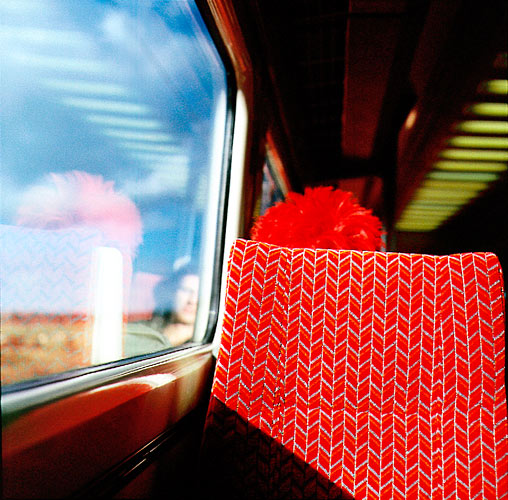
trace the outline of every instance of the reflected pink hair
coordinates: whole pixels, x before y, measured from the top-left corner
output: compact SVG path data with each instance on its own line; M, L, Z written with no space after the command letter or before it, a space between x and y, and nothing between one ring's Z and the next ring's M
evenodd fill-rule
M72 171L61 174L50 173L41 184L33 186L24 194L22 203L18 210L16 220L17 224L29 227L43 229L60 229L74 227L91 227L99 230L109 242L126 249L132 257L142 240L142 223L139 211L133 201L123 194L114 190L114 182L105 180L99 175L94 175L81 171Z

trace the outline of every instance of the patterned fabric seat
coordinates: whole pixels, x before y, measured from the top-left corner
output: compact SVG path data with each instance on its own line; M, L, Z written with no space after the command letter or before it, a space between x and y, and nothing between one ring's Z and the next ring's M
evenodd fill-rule
M290 249L238 239L231 251L224 328L207 418L202 450L208 495L213 498L269 498L442 499L461 498L501 500L508 497L508 434L504 366L504 304L501 269L495 255L487 253L435 256L374 252Z

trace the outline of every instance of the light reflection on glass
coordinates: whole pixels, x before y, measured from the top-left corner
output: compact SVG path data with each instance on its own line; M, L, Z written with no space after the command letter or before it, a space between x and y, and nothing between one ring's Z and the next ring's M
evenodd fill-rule
M137 103L99 99L76 97L66 97L61 100L66 105L87 110L110 112L125 114L144 115L149 113L149 108L145 105Z
M106 129L102 132L108 136L113 137L124 140L138 140L144 142L164 143L168 143L172 141L172 137L169 135L164 133L146 132L139 132L127 130L119 129Z
M178 147L173 145L162 145L149 143L137 142L127 142L118 143L120 147L130 150L143 151L162 154L167 153L173 153L178 151Z
M120 117L113 115L100 115L95 114L91 115L87 115L86 118L87 121L101 125L116 127L134 128L141 129L159 129L163 127L162 123L156 120L134 118Z
M110 83L103 83L80 80L69 80L50 78L52 79L43 79L42 84L56 90L81 94L83 94L117 96L125 96L129 94L129 92L125 87Z
M22 43L31 47L54 45L62 45L73 49L84 50L89 49L92 45L85 33L79 31L33 28L22 28L18 26L1 25L0 28L0 38L13 42Z
M168 159L169 153L160 153L138 152L131 152L130 155L131 157L144 161L142 162L151 163L151 168L153 168L153 164L160 164ZM188 157L182 155L180 163L188 164ZM173 151L176 153L180 152L179 148L175 146ZM177 157L173 156L173 163L177 163Z
M83 74L107 74L108 70L107 64L99 61L82 58L74 58L54 56L47 56L45 55L14 51L15 52L5 55L16 63L23 66L27 66L31 68L39 68L51 71L68 72Z

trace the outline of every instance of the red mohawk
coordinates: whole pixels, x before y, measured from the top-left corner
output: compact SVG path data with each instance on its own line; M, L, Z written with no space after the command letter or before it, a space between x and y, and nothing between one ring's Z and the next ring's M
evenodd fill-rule
M378 217L372 215L371 211L361 207L351 193L328 187L306 188L303 195L292 192L288 194L286 200L278 203L267 210L265 214L257 219L252 229L251 234L252 239L291 248L314 248L365 250L380 250L382 243L381 237L382 231L382 226Z

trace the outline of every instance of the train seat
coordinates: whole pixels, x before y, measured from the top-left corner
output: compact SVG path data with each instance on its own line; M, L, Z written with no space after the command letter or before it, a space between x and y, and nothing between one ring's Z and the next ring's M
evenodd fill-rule
M127 259L118 249L106 246L107 242L102 232L92 227L73 227L52 230L0 224L0 278L2 305L2 366L1 381L5 384L13 383L122 358L122 294L128 287L121 272ZM118 296L112 297L110 291L116 291Z
M504 368L504 303L502 277L498 259L491 253L472 253L442 256L374 252L292 249L238 239L231 250L224 326L202 444L203 478L208 498L353 498L358 499L475 498L499 500L508 497L508 431Z

